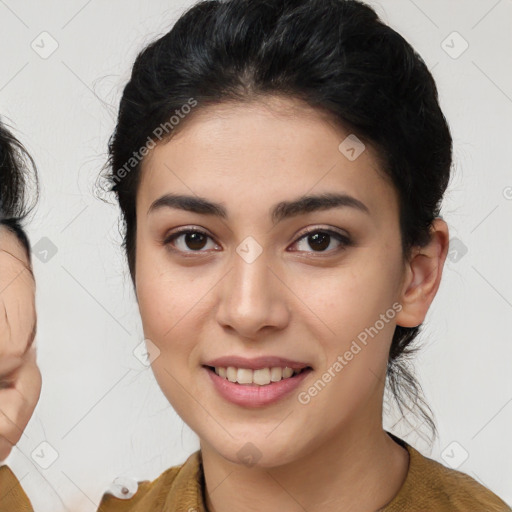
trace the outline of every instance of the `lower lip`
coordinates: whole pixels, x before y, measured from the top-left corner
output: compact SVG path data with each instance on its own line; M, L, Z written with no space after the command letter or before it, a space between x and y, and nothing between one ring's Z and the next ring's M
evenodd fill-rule
M294 376L277 382L262 386L255 384L249 385L234 383L218 375L212 370L207 367L203 367L210 377L216 389L223 398L237 405L248 407L262 407L276 402L296 389L309 374L312 370L309 368Z

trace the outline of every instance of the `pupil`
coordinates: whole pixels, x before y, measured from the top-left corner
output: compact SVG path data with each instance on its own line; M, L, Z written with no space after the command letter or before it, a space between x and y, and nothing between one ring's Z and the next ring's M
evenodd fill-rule
M323 233L316 233L308 236L308 243L309 241L311 247L315 249L315 248L320 249L320 250L325 249L329 246L330 236L329 234Z
M201 241L201 238L204 238L202 234L193 232L194 233L187 233L186 236L186 242L187 246L191 249L196 249L194 250L202 249L204 246L204 240Z

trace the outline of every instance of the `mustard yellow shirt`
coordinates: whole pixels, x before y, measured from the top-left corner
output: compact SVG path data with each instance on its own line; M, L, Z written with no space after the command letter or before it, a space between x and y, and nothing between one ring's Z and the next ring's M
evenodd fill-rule
M511 508L497 496L468 475L457 470L451 469L423 455L403 440L391 434L394 439L407 449L410 457L408 470L405 481L395 498L378 512L512 512ZM129 499L121 499L109 493L104 493L97 512L206 512L204 493L204 477L200 449L189 456L183 464L169 468L153 481L140 482L134 495ZM33 512L30 502L13 472L6 466L1 466L0 471L0 512Z

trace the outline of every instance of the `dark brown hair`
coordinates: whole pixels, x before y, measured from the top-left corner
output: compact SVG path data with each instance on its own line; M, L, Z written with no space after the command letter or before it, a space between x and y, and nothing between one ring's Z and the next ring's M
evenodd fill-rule
M36 167L33 160L24 147L12 133L0 121L0 224L5 225L15 234L23 245L30 261L31 257L29 240L23 228L23 222L36 204L38 192L38 183ZM29 205L28 196L28 183L36 185L33 194L33 201Z
M325 110L364 142L376 148L384 171L398 191L403 254L407 258L412 247L425 245L429 241L432 222L439 215L442 198L449 181L452 158L452 139L447 122L440 108L435 81L422 59L404 38L381 20L371 7L357 0L206 0L198 3L184 13L169 32L145 48L136 58L130 79L124 88L115 131L110 140L107 180L119 203L124 221L124 242L132 283L135 275L136 210L135 201L140 175L140 162L131 158L150 140L155 131L194 97L198 107L230 101L250 101L262 95L277 94L301 99L313 107ZM387 380L400 411L418 409L424 421L436 436L435 424L427 412L428 406L422 397L421 388L409 365L409 357L418 349L411 346L422 326L411 328L396 326L388 359ZM186 122L186 117L177 127L182 128Z

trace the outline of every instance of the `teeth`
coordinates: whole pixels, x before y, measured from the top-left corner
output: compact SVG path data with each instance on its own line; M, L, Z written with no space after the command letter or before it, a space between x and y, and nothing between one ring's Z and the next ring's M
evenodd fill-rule
M287 367L283 368L279 367L266 368L254 370L250 369L230 367L225 368L221 367L215 367L214 372L222 378L226 378L231 382L236 382L240 384L247 385L256 384L261 386L270 384L272 382L277 382L283 379L289 378L301 372L302 369L294 369Z
M290 368L286 367L285 368L283 371L283 378L288 378L292 376L294 372L294 370Z
M237 378L237 372L236 368L232 367L228 367L227 370L227 379L231 382L236 382Z
M282 378L282 369L279 367L272 367L270 373L270 378L272 382L276 382L281 380Z
M263 368L265 369L260 369L252 371L252 382L259 385L266 385L270 383L271 382L270 375L270 369L268 368ZM239 372L241 371L240 369Z
M251 384L253 380L253 371L249 369L238 369L237 372L237 376L236 381L240 384Z

